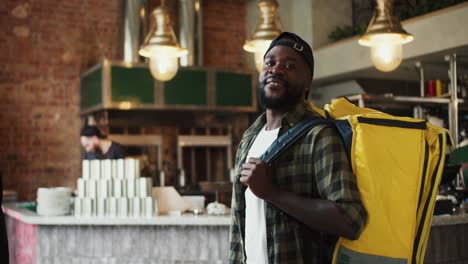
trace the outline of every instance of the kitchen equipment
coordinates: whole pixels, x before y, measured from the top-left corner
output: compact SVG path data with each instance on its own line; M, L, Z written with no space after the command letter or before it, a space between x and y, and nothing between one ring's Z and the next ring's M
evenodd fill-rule
M450 184L456 177L460 170L461 165L459 164L454 164L446 163L444 167L444 168L440 184L443 185Z
M434 215L453 214L453 212L452 201L448 199L443 199L445 200L440 200L436 201L434 211Z
M178 210L182 212L186 211L190 208L190 204L184 200L172 185L167 187L153 187L152 192L153 197L157 199L158 201L159 212L162 214L166 214L170 211L176 211Z
M190 203L190 207L189 210L193 211L194 213L196 212L197 214L203 212L205 207L205 200L206 200L205 196L201 195L189 195L185 196L181 196L189 203Z

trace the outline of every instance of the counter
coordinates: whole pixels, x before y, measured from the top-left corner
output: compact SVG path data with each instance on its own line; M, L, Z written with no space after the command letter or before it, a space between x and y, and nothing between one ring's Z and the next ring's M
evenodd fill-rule
M457 264L468 263L468 238L468 213L463 214L453 215L442 215L433 217L432 226L430 231L428 243L425 257L424 264L434 264L438 263L449 264Z
M463 213L465 214L447 215L443 215L433 216L432 224L433 228L435 226L458 225L468 224L468 213Z
M40 216L31 211L18 207L14 204L6 204L2 207L5 213L9 238L10 254L11 263L98 263L102 264L161 263L199 263L204 264L227 263L230 216L187 215L177 216L161 216L150 218L77 218L72 216L46 217ZM458 215L450 215L434 216L424 262L425 264L444 263L468 263L468 227L468 213Z
M13 204L4 204L3 208L6 218L6 222L9 241L10 263L24 264L41 263L97 263L101 264L162 263L226 263L228 256L229 228L230 216L187 215L177 216L159 216L151 218L79 218L71 216L44 217L26 209L20 208Z
M166 215L149 218L134 218L130 217L124 218L107 218L91 217L57 216L47 217L41 216L34 212L17 206L13 203L8 203L3 205L3 211L10 217L28 224L37 225L98 225L102 226L117 225L161 225L168 226L180 225L201 226L228 226L231 220L230 216L210 216L205 214L196 216L192 214L184 214L180 216L168 216Z

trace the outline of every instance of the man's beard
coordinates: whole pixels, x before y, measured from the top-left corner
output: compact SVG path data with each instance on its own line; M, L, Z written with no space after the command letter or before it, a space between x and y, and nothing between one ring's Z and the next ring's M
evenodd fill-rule
M260 104L267 109L277 110L290 108L294 106L300 102L302 98L302 93L295 94L291 93L290 84L286 83L284 84L285 92L284 94L278 97L267 97L264 86L266 85L263 81L259 81L259 87L258 92Z

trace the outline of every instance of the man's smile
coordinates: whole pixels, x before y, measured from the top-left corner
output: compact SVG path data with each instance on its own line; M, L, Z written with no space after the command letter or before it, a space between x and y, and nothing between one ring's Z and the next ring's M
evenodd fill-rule
M269 88L273 88L273 89L281 87L287 87L288 83L284 80L282 78L274 77L276 76L273 76L265 78L265 82L264 80L265 87L268 86Z

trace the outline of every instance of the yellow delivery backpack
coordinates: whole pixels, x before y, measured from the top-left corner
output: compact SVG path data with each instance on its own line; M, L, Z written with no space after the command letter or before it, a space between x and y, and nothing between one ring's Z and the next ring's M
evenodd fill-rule
M437 193L445 162L446 146L451 139L447 130L418 119L394 116L371 109L358 107L343 98L325 106L325 111L320 111L311 105L317 111L334 121L346 145L363 203L368 213L367 223L358 240L340 238L335 248L333 259L333 264L410 264L423 263Z
M292 145L315 126L323 124L335 125L347 150L363 203L368 213L367 222L358 240L338 239L333 256L333 264L423 264L431 224L435 201L445 162L446 147L451 141L447 130L418 119L394 116L371 109L357 107L344 98L325 106L324 110L316 108L313 104L309 104L312 109L327 118L323 119L312 118L304 120L291 128L272 143L270 147L259 158L269 165L283 151Z

